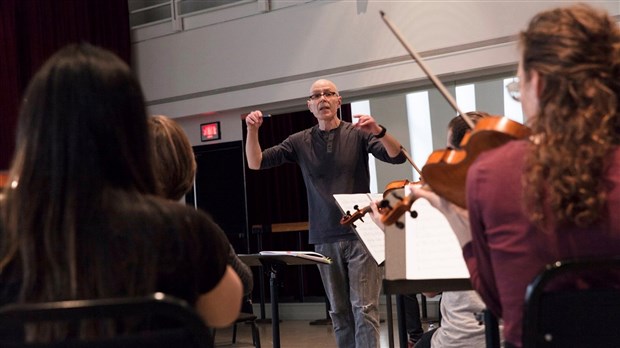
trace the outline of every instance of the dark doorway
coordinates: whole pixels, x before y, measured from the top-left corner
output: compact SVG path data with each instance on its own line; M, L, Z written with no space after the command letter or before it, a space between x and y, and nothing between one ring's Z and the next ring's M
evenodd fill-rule
M249 236L247 218L244 165L244 153L241 141L237 141L208 145L194 146L193 148L197 164L197 170L194 188L186 197L186 202L194 206L194 194L196 198L196 207L212 215L213 219L221 226L237 253L249 253Z

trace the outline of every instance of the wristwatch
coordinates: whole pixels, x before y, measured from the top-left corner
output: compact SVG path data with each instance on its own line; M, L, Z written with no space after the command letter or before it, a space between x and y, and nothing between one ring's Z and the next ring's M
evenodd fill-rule
M379 139L385 136L387 130L383 125L379 125L379 126L381 129L380 133L374 136L378 139Z

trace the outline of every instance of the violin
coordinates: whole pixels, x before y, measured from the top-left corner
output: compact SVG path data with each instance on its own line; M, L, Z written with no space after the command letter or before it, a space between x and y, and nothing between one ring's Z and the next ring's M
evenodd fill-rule
M354 222L360 219L363 223L363 218L366 214L372 210L370 205L364 207L360 209L358 205L354 205L355 212L346 211L345 215L341 218L340 223L342 225L351 225L355 228ZM379 210L382 211L382 209L388 208L389 203L385 199L389 193L397 189L403 188L410 183L407 179L402 180L396 180L391 182L386 185L383 195L384 200L381 201L378 205Z
M468 169L480 153L500 146L512 140L521 139L530 135L530 129L516 122L505 117L491 116L480 119L473 131L469 131L464 137L458 150L453 149L439 150L432 152L422 170L424 181L436 194L461 207L466 209L466 177ZM382 222L387 226L396 223L399 228L403 225L397 221L404 213L408 212L417 198L410 194L392 206L385 206Z
M466 134L461 143L461 149L457 150L451 149L439 150L432 152L422 170L425 181L435 193L462 208L466 208L466 192L465 188L467 171L476 158L483 152L500 146L512 140L523 139L531 134L530 129L516 122L505 117L492 116L480 119L473 130L471 130Z
M461 207L466 209L465 188L467 171L476 158L483 152L500 146L512 140L522 139L530 135L531 131L528 127L504 117L494 116L483 118L476 124L464 113L460 111L455 101L441 82L428 68L418 54L408 44L397 29L388 19L383 11L381 11L382 19L435 86L457 113L469 125L470 130L461 142L461 150L448 149L433 151L422 169L422 176L425 182L436 194ZM408 211L416 198L410 194L392 207L382 216L382 221L386 226L395 223L401 215Z
M391 205L383 208L388 210L384 215L383 213L381 220L384 225L387 226L394 224L399 228L403 228L405 226L397 220L405 213L409 212L413 203L414 203L417 198L413 194L409 194L396 203L393 208ZM417 214L415 212L411 212L413 218L415 218Z
M355 212L346 211L345 215L341 218L340 223L342 225L349 225L356 226L352 223L360 219L363 223L363 218L366 214L372 210L370 205L364 207L360 209L358 205L353 206ZM396 180L389 183L386 186L383 193L383 200L379 203L378 208L381 213L384 209L391 209L389 203L386 199L387 195L394 190L403 188L410 183L408 179L402 180ZM402 153L420 176L423 175L421 171L416 165L408 153L404 148L400 148Z
M348 210L345 215L341 218L340 223L342 225L352 225L353 227L357 227L354 224L355 221L359 220L363 222L363 218L367 213L373 211L370 205L363 207L360 210L358 204L353 207L356 211L352 214ZM388 207L388 201L384 199L378 205L380 213L383 209Z
M384 190L383 197L384 198L386 198L389 193L397 189L399 189L403 188L408 185L410 181L406 179L402 180L396 180L391 182L387 184Z

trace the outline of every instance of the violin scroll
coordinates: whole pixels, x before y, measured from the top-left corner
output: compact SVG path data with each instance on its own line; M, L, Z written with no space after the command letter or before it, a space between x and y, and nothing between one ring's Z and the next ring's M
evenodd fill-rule
M363 207L360 210L358 204L353 207L355 210L354 214L349 211L346 211L345 215L341 218L340 223L342 225L351 225L355 228L354 222L358 220L363 222L363 218L367 213L373 211L370 205ZM383 200L378 203L378 207L380 211L389 206L389 202L387 200Z
M383 213L381 220L384 225L387 226L394 224L399 228L403 228L405 226L397 220L405 213L410 211L412 205L417 198L412 195L414 194L409 194L408 196L401 199L392 207L390 206L386 207L387 211L384 215Z
M404 214L408 212L413 219L418 218L418 212L414 210L412 212L411 208L413 204L420 196L415 195L413 191L405 197L402 197L392 192L392 196L397 199L397 200L393 207L391 205L387 204L382 213L382 217L381 221L386 227L393 224L400 229L404 228L404 224L397 220ZM426 185L422 185L421 188L426 190L430 190L430 187ZM383 201L388 202L387 199Z
M353 207L355 210L354 214L347 210L344 216L341 218L340 223L342 225L352 225L355 227L352 223L360 219L363 223L363 218L365 214L372 210L370 206L363 207L361 210L357 204Z

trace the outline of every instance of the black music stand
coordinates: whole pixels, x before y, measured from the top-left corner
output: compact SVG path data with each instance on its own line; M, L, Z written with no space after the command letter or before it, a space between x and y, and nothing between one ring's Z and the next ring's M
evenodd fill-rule
M293 265L308 265L321 263L321 262L303 258L292 255L273 255L251 254L238 254L239 258L246 264L251 267L258 266L262 266L269 269L270 275L271 308L272 316L272 325L273 347L276 348L280 348L279 317L278 292L279 279L278 275L286 266Z

